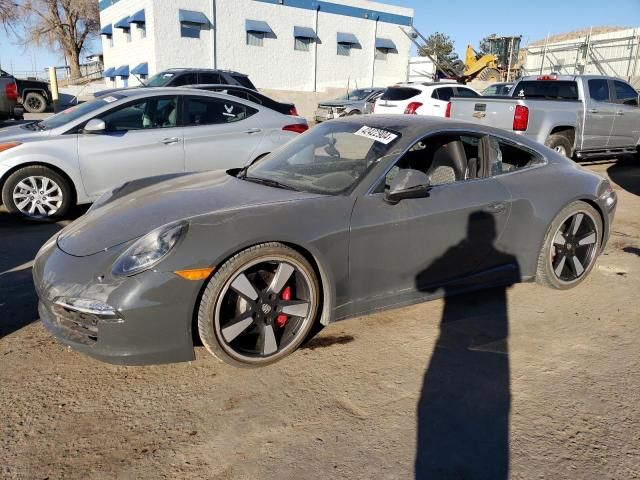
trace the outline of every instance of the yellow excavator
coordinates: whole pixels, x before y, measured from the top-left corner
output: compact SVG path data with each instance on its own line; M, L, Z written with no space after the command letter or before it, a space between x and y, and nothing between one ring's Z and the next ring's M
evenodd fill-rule
M517 62L521 39L521 36L499 36L493 35L487 38L488 53L479 53L475 51L471 45L467 45L464 64L457 62L453 64L457 76L466 81L477 80L495 82L509 80L512 72L514 72Z

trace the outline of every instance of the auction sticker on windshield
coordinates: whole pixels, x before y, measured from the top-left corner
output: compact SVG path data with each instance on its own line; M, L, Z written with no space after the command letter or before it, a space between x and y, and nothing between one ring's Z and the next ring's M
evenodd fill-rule
M358 131L354 132L354 134L371 139L384 144L389 144L399 136L388 131L381 129L366 126L362 126Z

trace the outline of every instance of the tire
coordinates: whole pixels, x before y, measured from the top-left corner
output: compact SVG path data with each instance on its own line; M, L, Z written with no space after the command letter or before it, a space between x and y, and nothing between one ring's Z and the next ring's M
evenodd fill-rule
M46 167L40 166L30 166L18 170L9 176L4 184L2 191L2 201L9 212L22 215L29 218L40 219L54 219L64 216L73 204L73 189L65 178L56 172Z
M280 243L265 243L241 251L223 264L208 282L199 305L198 314L198 330L202 343L213 356L228 364L241 367L259 367L273 363L292 353L304 341L315 323L319 308L320 286L313 268L305 258L295 250Z
M350 111L347 115L348 116L352 116L359 115L362 113L358 110L352 110L354 111Z
M26 94L23 102L23 106L26 111L30 113L43 113L47 107L47 103L45 97L41 94L37 92L30 92Z
M548 287L562 290L572 288L584 281L594 266L600 250L603 228L602 218L598 211L590 205L581 201L576 201L563 208L553 220L545 237L542 249L538 257L536 278L537 282ZM573 234L572 229L575 225L574 219L578 220L582 216L578 224L577 232ZM581 264L579 269L575 262L574 257Z
M481 81L494 82L498 82L502 80L502 76L498 70L493 68L485 68L477 75L476 79Z
M546 139L545 144L546 146L554 150L561 155L565 156L567 158L572 158L573 152L573 147L569 139L565 135L559 134L552 134Z

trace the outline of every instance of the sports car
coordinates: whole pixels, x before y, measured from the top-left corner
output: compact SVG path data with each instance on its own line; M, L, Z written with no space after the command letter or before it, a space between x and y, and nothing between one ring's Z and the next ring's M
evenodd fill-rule
M488 127L428 117L393 115L353 116L320 124L249 167L220 171L175 174L132 181L104 194L88 212L49 240L38 253L33 270L42 322L61 342L101 360L123 364L144 364L193 360L195 340L221 360L237 366L254 367L272 363L293 352L309 335L317 321L322 324L474 289L534 280L556 289L574 288L587 277L608 239L617 199L608 181L548 149L521 136Z

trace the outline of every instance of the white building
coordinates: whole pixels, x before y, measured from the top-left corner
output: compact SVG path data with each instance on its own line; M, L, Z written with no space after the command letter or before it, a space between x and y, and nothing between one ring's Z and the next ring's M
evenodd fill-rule
M412 25L414 10L363 0L100 0L101 33L106 81L111 86L138 85L138 79L169 68L190 67L228 69L248 74L256 87L286 90L319 91L329 87L382 86L406 80L411 41L400 28Z

